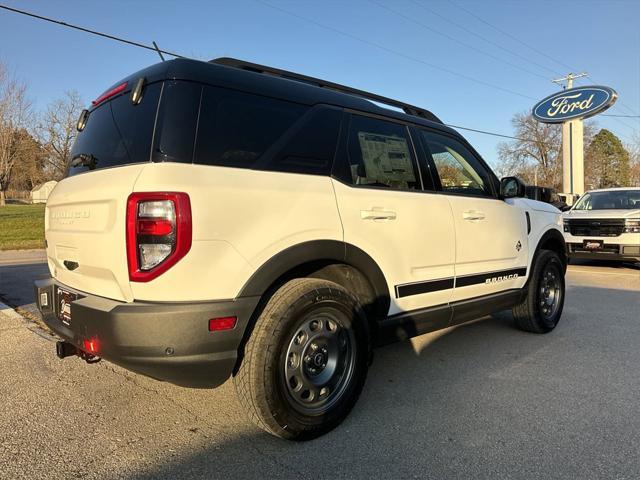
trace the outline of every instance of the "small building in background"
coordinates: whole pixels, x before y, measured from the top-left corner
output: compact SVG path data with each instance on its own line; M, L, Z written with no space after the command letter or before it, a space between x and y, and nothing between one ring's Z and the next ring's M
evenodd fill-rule
M31 197L31 203L46 203L48 197L53 189L57 183L56 181L48 181L33 188L30 193Z

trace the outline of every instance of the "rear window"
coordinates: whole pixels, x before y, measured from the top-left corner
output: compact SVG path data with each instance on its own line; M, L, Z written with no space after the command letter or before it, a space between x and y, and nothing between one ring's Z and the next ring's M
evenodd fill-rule
M81 155L91 155L93 165L86 164L69 167L68 177L92 169L99 169L149 161L152 138L158 102L160 96L161 84L157 83L146 86L142 100L137 106L132 104L128 93L123 94L97 107L90 113L85 127L78 135L71 152L72 165L73 159Z

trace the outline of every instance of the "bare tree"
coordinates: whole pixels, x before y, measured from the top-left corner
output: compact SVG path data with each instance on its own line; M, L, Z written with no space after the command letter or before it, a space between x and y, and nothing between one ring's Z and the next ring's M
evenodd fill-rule
M636 130L631 139L625 146L628 151L630 155L630 186L635 186L640 187L640 131Z
M519 139L508 142L504 142L498 145L499 162L497 169L501 176L517 175L530 184L536 183L542 186L551 187L561 191L562 185L562 126L555 124L547 124L536 121L529 112L515 114L511 121L515 131L513 135ZM595 129L593 123L584 123L584 142L587 146L593 137Z
M520 139L499 144L498 149L499 160L498 169L501 176L514 175L521 176L528 184L533 184L537 176L537 183L544 186L558 188L561 184L562 179L561 166L561 153L562 149L561 126L537 122L529 113L519 113L514 115L511 121L515 131L514 135Z
M26 96L26 85L8 74L6 67L0 61L0 206L5 206L5 194L17 163L20 157L25 154L25 133L31 113L31 106Z
M75 91L67 91L62 98L53 101L42 115L38 127L38 136L46 155L48 178L59 180L65 175L70 159L70 153L77 134L76 126L78 118L84 104L79 94Z

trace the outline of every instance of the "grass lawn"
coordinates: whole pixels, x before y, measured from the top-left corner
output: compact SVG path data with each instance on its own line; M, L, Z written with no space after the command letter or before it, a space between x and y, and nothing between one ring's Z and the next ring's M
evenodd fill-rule
M45 208L44 204L26 205L10 205L0 206L0 250L27 249L44 248L44 214Z

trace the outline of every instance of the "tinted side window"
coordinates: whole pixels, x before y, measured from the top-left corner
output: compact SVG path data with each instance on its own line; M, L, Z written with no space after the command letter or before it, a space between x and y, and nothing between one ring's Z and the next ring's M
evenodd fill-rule
M195 164L216 165L245 168L252 168L260 156L286 132L308 107L285 101L215 87L205 86L203 91L195 147Z
M460 142L447 136L421 130L421 136L430 153L441 181L443 192L493 197L490 185L490 178L484 167L468 149Z
M153 156L154 161L165 161L191 163L193 159L193 150L202 86L197 83L182 81L166 81L163 90L156 132Z
M161 87L160 82L146 86L142 100L137 106L132 104L128 93L123 94L97 107L90 113L86 126L83 131L79 133L71 152L71 159L80 154L91 155L95 158L95 164L90 167L97 169L149 161L153 130ZM78 165L69 167L68 177L91 169L85 165Z
M347 158L348 164L343 174L339 176L347 182L357 186L369 186L408 190L421 189L417 167L413 154L407 128L405 126L377 119L356 115L352 115L348 133Z
M275 171L322 175L329 175L332 167L339 131L342 113L339 109L321 107L310 111L307 117L301 120L301 124L294 128L289 139L286 140L286 145L273 156L258 164L256 168Z

